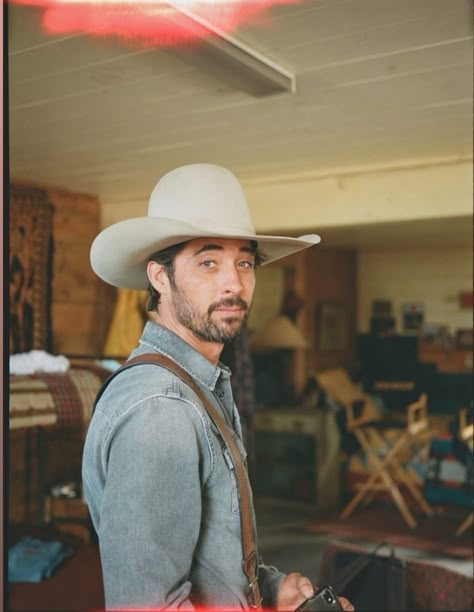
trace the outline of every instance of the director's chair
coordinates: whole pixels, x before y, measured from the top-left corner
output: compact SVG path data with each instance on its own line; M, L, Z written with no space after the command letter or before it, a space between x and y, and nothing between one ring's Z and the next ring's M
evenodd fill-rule
M350 403L345 404L348 429L354 433L367 457L369 472L367 479L359 485L357 492L341 513L341 518L347 519L363 499L368 504L377 491L387 491L391 496L402 516L410 528L414 529L417 523L401 491L402 485L409 492L419 508L428 516L433 515L433 510L420 491L420 479L409 463L421 451L427 458L431 436L428 423L427 410L427 396L423 393L418 400L408 406L406 421L369 420L363 413L358 418L354 413L354 405Z

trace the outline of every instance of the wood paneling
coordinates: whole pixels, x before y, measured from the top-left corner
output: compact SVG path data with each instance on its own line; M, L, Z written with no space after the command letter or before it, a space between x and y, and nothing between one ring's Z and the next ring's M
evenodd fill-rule
M55 236L56 240L60 241L64 240L69 241L74 237L74 242L89 241L91 237L95 237L99 228L100 219L99 210L99 202L96 196L75 193L52 188L48 188L48 193L51 201L55 207L56 211L55 222Z
M94 304L97 299L97 278L88 264L88 259L84 262L84 256L89 253L90 246L90 242L86 241L76 242L71 244L66 240L55 239L54 266L54 274L53 283L54 301L57 303L67 303L76 302L82 304ZM81 265L77 264L81 261Z
M54 352L66 354L98 354L102 351L99 342L101 335L102 321L96 319L96 305L99 298L99 281L90 267L89 254L91 244L100 229L100 218L99 201L95 196L83 195L48 187L48 195L55 208L54 227L54 240L55 244L54 263L52 316Z
M319 371L327 368L340 366L350 369L354 366L354 343L356 324L356 254L353 250L309 249L306 256L306 294L307 304L305 308L305 327L312 346L308 352L308 367L310 371ZM331 351L321 349L317 317L318 310L324 302L341 304L344 308L346 317L345 325L346 345L344 349Z
M103 348L116 293L114 288L108 286L99 279L91 269L89 255L91 244L100 230L100 206L98 198L93 195L76 193L56 187L34 184L14 179L13 183L24 186L37 187L43 189L54 208L53 227L54 252L53 261L51 319L52 333L52 352L56 354L75 355L102 355Z
M94 304L77 304L73 302L64 302L62 303L53 303L52 314L54 333L54 341L55 353L70 355L99 355L102 351L103 345L97 341L100 336L95 336L95 332L96 326L102 326L101 322L97 320Z

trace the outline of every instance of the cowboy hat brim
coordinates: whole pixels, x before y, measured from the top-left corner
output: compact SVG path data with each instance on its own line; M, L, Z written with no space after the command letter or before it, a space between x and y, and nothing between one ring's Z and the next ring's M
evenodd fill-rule
M218 227L212 228L203 228L173 219L158 217L141 217L129 219L116 223L105 229L97 236L91 247L90 258L92 268L99 277L113 286L134 289L145 289L149 286L146 265L151 254L181 242L198 238L210 237L256 240L265 259L263 263L267 264L319 243L321 239L318 235L313 234L301 236L297 238L251 234L233 233L228 227L220 232Z

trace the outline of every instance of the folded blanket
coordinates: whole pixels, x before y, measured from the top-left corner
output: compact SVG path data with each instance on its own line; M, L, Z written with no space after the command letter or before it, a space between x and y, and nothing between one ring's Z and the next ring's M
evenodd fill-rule
M30 582L37 583L51 576L54 571L64 559L70 556L73 552L72 548L58 541L45 541L28 537L23 537L13 546L9 549L8 560L8 578L9 582Z
M63 355L54 356L42 350L33 350L27 353L19 353L10 356L10 374L15 375L26 375L41 371L48 372L67 372L70 367L70 361Z

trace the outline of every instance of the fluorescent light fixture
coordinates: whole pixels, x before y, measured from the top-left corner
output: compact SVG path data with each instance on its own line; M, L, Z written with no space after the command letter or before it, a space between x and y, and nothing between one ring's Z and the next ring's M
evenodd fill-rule
M181 50L174 48L183 59L199 65L203 69L214 73L235 86L257 97L286 93L296 93L296 82L295 75L258 51L201 17L179 2L167 2L178 12L177 21L181 27L200 32L199 43Z
M11 4L37 5L46 9L43 19L47 31L54 34L84 29L84 33L117 36L158 47L178 55L181 59L217 76L221 79L254 96L267 96L282 93L294 93L296 89L295 75L271 59L233 36L226 29L237 28L252 0L139 0L36 0L9 0ZM261 6L267 5L279 0L262 0ZM95 25L90 29L84 28L91 18ZM213 15L219 24L213 23Z

